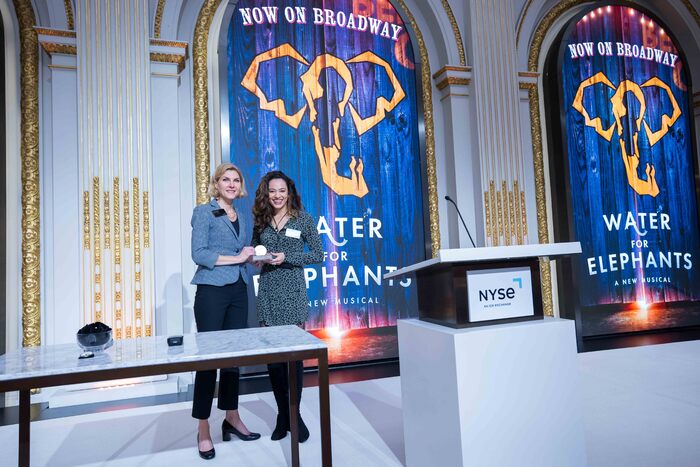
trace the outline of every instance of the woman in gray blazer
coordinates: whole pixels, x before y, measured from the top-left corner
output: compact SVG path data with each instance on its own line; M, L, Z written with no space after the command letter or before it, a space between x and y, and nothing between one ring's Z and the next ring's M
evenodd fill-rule
M249 245L249 238L244 221L233 206L234 200L246 195L245 184L241 171L233 164L225 163L217 167L210 181L209 194L213 198L210 203L195 207L191 222L192 228L191 249L192 259L199 266L191 282L197 285L194 307L194 311L198 332L243 328L247 326L248 301L247 286L250 279L245 265L254 252L254 248ZM245 441L257 440L261 434L250 432L240 418L238 410L239 368L220 369L218 408L227 412L222 425L222 440L229 441L232 434ZM192 416L199 420L197 441L199 454L204 460L216 457L210 433L208 419L210 415L216 381L216 370L197 372L195 377Z

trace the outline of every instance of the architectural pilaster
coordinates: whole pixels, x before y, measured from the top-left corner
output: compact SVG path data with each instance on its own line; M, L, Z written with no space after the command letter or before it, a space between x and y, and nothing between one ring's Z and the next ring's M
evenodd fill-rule
M471 14L471 40L476 44L473 48L473 87L476 104L474 117L470 120L477 131L479 144L478 151L481 162L482 197L484 209L484 220L487 246L519 244L529 243L526 226L528 214L525 201L524 168L520 119L518 111L519 103L519 89L515 55L515 40L513 4L507 0L469 0L469 7Z

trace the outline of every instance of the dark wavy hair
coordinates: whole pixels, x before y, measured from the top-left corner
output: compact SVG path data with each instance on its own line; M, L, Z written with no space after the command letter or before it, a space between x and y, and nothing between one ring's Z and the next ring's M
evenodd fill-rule
M269 184L272 179L281 179L285 181L288 191L287 209L290 216L296 216L303 208L300 196L293 180L281 171L272 171L264 175L256 189L255 198L253 209L254 223L254 230L257 232L262 232L268 224L272 223L273 213L273 209L269 201Z

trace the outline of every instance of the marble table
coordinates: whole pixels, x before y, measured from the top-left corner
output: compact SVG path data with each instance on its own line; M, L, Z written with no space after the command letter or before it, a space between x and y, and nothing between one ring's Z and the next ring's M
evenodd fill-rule
M35 388L191 371L313 359L318 361L319 376L320 423L322 447L322 466L331 467L330 412L327 347L324 342L296 326L278 326L202 333L186 335L182 346L168 347L165 336L118 340L113 346L89 359L77 359L82 350L75 344L29 347L0 356L0 392L19 390L19 466L24 467L30 465L30 390ZM299 467L297 383L294 365L289 365L292 464Z

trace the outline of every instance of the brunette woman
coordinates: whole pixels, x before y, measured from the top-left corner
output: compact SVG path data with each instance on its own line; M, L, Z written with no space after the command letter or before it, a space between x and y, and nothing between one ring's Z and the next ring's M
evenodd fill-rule
M264 245L273 258L263 264L259 280L257 303L258 318L262 326L296 325L303 327L308 315L308 299L303 267L310 264L321 262L323 258L322 244L317 229L315 220L304 210L294 182L286 175L278 170L265 174L257 189L253 211L254 216L253 245ZM277 420L271 439L276 440L284 438L289 430L289 393L287 365L283 363L267 365L278 410ZM299 414L299 442L305 442L309 436L309 432ZM302 362L296 362L297 380L299 385L298 398L300 403L303 372Z

